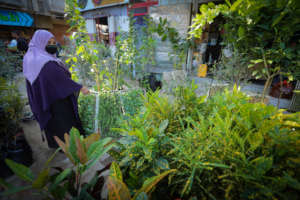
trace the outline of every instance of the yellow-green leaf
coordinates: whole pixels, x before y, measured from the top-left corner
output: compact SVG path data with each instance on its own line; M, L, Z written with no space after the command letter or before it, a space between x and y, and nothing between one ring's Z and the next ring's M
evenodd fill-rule
M136 200L137 196L142 192L144 192L148 194L153 188L154 187L155 187L157 183L169 174L175 172L176 170L177 169L173 169L166 171L161 174L158 175L150 178L151 179L146 180L143 185L141 189L138 190L138 191L133 198L133 200Z
M37 189L41 189L42 188L46 185L49 178L49 174L50 170L49 168L42 170L39 174L35 181L33 182L32 187Z
M110 177L112 177L118 180L123 181L121 169L120 171L120 168L116 162L112 162L111 166L110 167Z
M129 200L131 199L129 190L128 189L126 185L121 181L112 177L109 177L108 180L107 185L109 196L109 200Z

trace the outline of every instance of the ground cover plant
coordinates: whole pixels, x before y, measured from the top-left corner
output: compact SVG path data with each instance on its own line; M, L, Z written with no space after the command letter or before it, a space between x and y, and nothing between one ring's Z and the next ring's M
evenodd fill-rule
M163 180L152 195L152 199L158 199L165 194L165 199L179 197L186 199L190 197L201 199L298 199L300 190L299 173L299 165L300 113L290 114L284 114L274 107L259 103L249 103L250 99L235 87L233 91L227 91L208 98L196 96L195 91L196 87L192 86L177 88L174 99L155 93L146 95L142 111L129 120L123 122L123 127L119 130L124 137L118 142L121 152L119 156L115 156L119 161L124 173L124 180L129 188L137 188L145 180L168 169L177 169L176 173L170 175L168 180Z

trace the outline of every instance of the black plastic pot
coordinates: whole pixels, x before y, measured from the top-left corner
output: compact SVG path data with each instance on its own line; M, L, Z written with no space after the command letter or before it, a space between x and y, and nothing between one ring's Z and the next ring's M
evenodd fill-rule
M0 177L3 178L7 178L14 174L13 173L5 163L5 159L9 159L26 166L30 166L33 162L31 149L23 135L17 137L16 141L14 141L8 144L7 147L2 150L1 158L0 163Z

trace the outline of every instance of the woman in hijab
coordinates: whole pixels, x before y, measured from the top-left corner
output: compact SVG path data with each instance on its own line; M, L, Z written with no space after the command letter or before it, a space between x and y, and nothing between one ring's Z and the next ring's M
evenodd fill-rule
M50 148L57 148L58 146L54 139L54 135L58 137L62 140L64 140L64 134L69 132L73 126L75 127L83 134L82 126L79 118L77 101L78 93L88 94L89 90L85 87L73 81L71 78L70 72L66 69L61 61L55 56L57 49L56 43L53 34L45 30L37 30L34 34L32 39L29 44L29 48L24 57L23 64L23 72L26 79L27 92L30 106L33 113L40 126L41 130L44 130Z

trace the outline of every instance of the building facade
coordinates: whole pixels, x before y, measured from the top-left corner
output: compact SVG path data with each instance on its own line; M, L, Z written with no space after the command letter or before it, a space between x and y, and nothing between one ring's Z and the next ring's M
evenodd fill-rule
M82 9L81 11L87 22L87 30L92 40L104 42L114 48L115 37L119 31L129 31L129 15L132 14L136 20L136 26L144 26L143 20L145 16L152 17L155 21L159 22L159 18L167 19L171 27L176 28L181 38L185 39L188 35L189 28L192 23L192 18L197 14L202 3L206 3L211 1L218 2L223 2L220 0L101 0L81 0ZM193 71L193 61L197 60L200 63L204 63L213 62L213 59L218 55L212 55L212 49L219 48L218 44L210 41L215 41L221 35L217 30L217 25L214 23L205 35L205 37L198 41L196 49L191 49L186 52L186 61L181 68L188 71ZM173 62L170 58L172 51L172 46L170 42L166 41L162 41L157 36L157 48L155 52L156 66L152 66L148 71L157 73L161 73L165 71L170 71L174 70ZM203 46L209 47L203 53Z
M10 38L10 32L14 30L22 30L29 39L36 29L46 29L52 32L55 36L58 41L63 44L64 40L63 41L64 35L68 34L67 31L69 27L64 19L65 0L0 0L0 38L3 40Z

